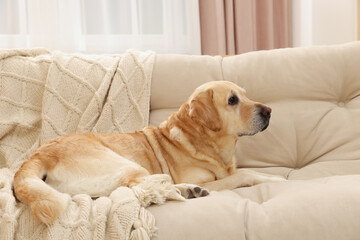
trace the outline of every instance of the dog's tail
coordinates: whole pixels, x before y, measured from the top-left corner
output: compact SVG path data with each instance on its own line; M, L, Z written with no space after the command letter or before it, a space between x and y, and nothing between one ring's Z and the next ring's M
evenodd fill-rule
M42 178L46 173L46 169L42 161L36 158L31 158L28 161L24 162L20 169L16 172L14 179L14 190L16 198L22 202L30 206L34 216L40 221L48 225L52 224L57 217L62 213L66 206L68 198L66 194L63 194L54 189L43 181Z

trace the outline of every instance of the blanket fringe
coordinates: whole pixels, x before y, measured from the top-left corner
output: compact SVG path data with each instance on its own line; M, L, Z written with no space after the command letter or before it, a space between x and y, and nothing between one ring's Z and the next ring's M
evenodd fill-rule
M165 203L166 200L173 200L184 201L185 199L181 195L180 190L175 187L171 180L170 176L166 174L156 174L147 176L144 182L140 184L133 187L132 189L135 195L140 202L142 207L147 207L153 203L159 205Z
M155 219L153 215L147 210L144 208L153 203L156 204L163 204L167 200L176 200L183 201L185 200L181 195L180 191L173 184L169 175L163 174L156 174L146 177L144 182L138 185L133 187L132 189L136 197L139 201L141 206L139 213L139 218L134 222L133 226L134 230L131 232L130 239L133 240L141 240L143 239L148 240L156 234L157 229L155 223Z
M147 210L143 207L141 207L139 214L139 219L133 224L134 229L131 233L130 238L130 240L140 240L144 239L149 240L154 236L157 230L157 228L155 225L155 219L153 215Z

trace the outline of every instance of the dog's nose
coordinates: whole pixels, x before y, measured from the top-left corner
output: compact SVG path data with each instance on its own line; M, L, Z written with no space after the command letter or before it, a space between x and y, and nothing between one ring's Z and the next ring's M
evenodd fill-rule
M265 107L262 107L260 111L261 111L261 113L264 117L269 118L271 114L272 109L268 107L264 106Z

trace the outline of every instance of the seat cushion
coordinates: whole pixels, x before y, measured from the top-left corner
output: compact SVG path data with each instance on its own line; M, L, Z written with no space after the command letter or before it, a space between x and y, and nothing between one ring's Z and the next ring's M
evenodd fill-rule
M294 180L278 183L268 183L246 188L240 188L233 191L212 192L208 197L188 200L184 202L168 202L164 205L158 206L152 206L148 209L154 214L159 230L156 239L270 239L283 240L291 239L295 240L312 239L326 239L330 240L347 239L358 239L360 232L359 226L360 206L360 175L350 175L346 176L336 176L312 180Z

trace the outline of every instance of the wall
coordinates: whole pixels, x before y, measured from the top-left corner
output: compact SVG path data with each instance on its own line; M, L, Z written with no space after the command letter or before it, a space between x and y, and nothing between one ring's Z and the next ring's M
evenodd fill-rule
M358 25L358 15L357 11L358 5L358 0L293 0L292 5L293 23L293 47L314 45L335 44L358 40L358 35L357 31Z

